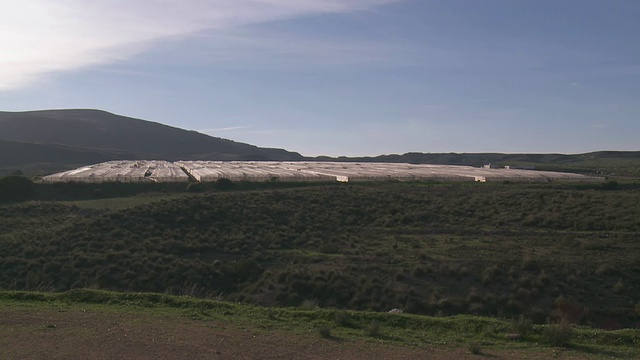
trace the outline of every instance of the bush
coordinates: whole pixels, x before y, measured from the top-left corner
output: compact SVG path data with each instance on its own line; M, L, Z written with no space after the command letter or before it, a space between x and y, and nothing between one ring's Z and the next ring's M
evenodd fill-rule
M315 310L319 309L318 303L317 300L313 299L305 299L300 306L301 309L308 310Z
M498 333L498 328L494 325L486 325L482 330L482 335L485 337L495 337Z
M379 323L375 321L372 321L371 323L364 328L366 335L372 337L376 337L380 336L381 330Z
M332 337L331 333L331 329L329 326L325 325L318 327L318 331L321 337L326 338L328 338L327 339Z
M202 192L203 190L203 184L201 183L190 183L187 187L187 191L190 192L195 193Z
M533 327L533 323L531 319L527 318L523 315L521 315L517 318L512 320L511 326L511 330L512 334L516 334L520 337L524 337L528 335L532 331Z
M274 309L271 307L270 307L267 309L268 313L268 318L272 320L276 320L277 318L275 314Z
M480 343L476 341L472 341L467 344L467 348L470 352L472 354L478 355L482 354L482 348Z
M622 279L618 279L620 280L615 284L613 288L613 292L618 295L625 293L626 289L626 287L623 282Z
M343 311L337 311L334 316L335 323L340 326L348 326L350 321L350 318L347 312Z
M11 201L22 200L27 198L33 193L34 187L33 183L29 179L25 177L19 176L8 176L0 179L0 202L7 201Z
M322 253L329 254L336 254L340 253L341 249L342 248L338 245L340 244L331 243L328 243L321 245L318 250Z
M482 272L481 276L481 280L484 285L486 285L490 284L495 281L500 273L500 268L496 265L491 265L493 266L486 267Z
M562 346L567 344L570 340L573 334L573 330L569 323L565 321L560 322L555 324L550 324L545 327L543 331L543 337L549 345L558 346Z
M595 275L600 276L614 275L618 274L618 270L616 269L612 266L608 264L602 264L595 269Z
M219 179L218 179L215 184L215 188L218 190L229 190L233 188L234 187L234 183L229 179L223 178Z
M601 185L600 188L602 190L611 191L620 190L621 187L619 183L615 181L607 181L607 182Z

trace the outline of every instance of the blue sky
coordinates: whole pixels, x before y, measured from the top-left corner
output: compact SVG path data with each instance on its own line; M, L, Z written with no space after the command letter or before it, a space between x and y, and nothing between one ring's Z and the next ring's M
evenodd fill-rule
M640 2L633 0L296 0L138 0L134 2L122 0L58 0L25 0L0 4L0 110L15 111L56 108L96 108L262 146L281 147L307 155L371 155L411 152L550 152L573 153L603 150L640 150L640 44Z

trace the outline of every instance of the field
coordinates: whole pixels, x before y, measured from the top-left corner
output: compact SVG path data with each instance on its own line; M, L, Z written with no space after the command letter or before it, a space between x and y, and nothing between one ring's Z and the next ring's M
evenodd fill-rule
M110 358L147 359L256 359L287 359L294 358L317 359L335 358L348 359L451 359L469 359L489 357L499 359L537 359L560 358L564 359L637 358L640 332L636 330L600 331L577 327L572 328L571 343L555 344L549 332L550 325L531 326L525 336L515 339L509 336L514 330L514 325L508 321L470 316L442 317L438 318L404 314L387 314L326 309L290 308L266 308L208 300L157 294L133 293L117 293L93 290L75 290L66 293L0 292L0 358L61 359Z
M635 358L638 340L638 330L623 330L624 340L603 340L599 348L588 347L587 335L617 338L615 329L638 328L640 303L640 244L640 186L635 182L597 184L417 183L325 184L212 184L188 191L173 185L145 187L141 184L59 185L36 184L26 201L14 201L0 206L0 285L3 311L14 317L28 319L31 312L24 307L35 306L52 317L51 304L64 303L77 319L75 309L88 301L59 292L84 292L86 288L114 290L105 301L89 301L102 311L120 313L127 297L139 292L152 292L164 302L193 301L187 306L170 307L166 316L181 316L180 324L221 320L233 330L266 328L276 345L264 345L275 349L288 340L301 346L329 347L349 358L353 347L367 349L369 342L403 348L409 358L422 358L426 348L447 355L451 350L471 355L470 342L499 357L514 358L507 352L550 351L543 338L544 328L563 323L575 330L561 356L596 356L610 350L614 356ZM513 318L534 324L528 340L506 341ZM215 299L217 306L237 306L242 316L225 317L193 298ZM62 297L54 300L20 301L16 291L55 291L33 297ZM385 326L385 337L373 339L362 335L373 320ZM429 332L449 327L447 321L463 324L438 339ZM359 319L349 327L335 321L336 313ZM162 311L148 301L138 305L141 314ZM252 311L267 313L267 324L253 319ZM318 334L323 323L331 329L329 340ZM189 312L204 313L202 320L190 318ZM393 308L403 309L403 314L385 314ZM133 315L126 322L144 321ZM410 334L423 327L427 333Z

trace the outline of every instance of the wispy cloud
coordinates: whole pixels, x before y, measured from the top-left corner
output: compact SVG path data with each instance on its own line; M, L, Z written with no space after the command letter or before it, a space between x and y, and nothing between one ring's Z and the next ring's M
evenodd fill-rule
M39 80L43 75L121 61L145 51L163 40L183 36L210 29L226 29L313 14L352 12L399 0L185 0L178 2L170 0L90 0L22 0L0 2L0 91L21 87Z
M441 59L449 57L449 53L409 41L398 40L391 42L373 38L352 38L348 36L338 36L319 33L303 35L285 31L272 29L267 26L249 26L242 28L225 29L201 32L191 38L189 42L180 42L183 48L172 52L171 56L163 57L163 61L186 63L220 63L228 65L238 65L243 67L257 65L262 68L270 66L284 66L288 69L294 69L298 67L316 66L353 65L390 63L412 65L420 65L416 55Z
M216 133L220 132L238 130L250 128L253 127L250 125L247 125L243 126L239 126L227 127L212 129L204 129L198 130L198 132L207 133Z

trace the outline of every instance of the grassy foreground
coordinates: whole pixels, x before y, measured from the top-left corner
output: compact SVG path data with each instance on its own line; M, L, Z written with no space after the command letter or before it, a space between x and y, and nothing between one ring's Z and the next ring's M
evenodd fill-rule
M433 317L417 315L335 310L314 308L312 304L297 308L270 308L198 298L151 293L130 293L83 289L75 289L67 292L52 293L17 291L0 291L0 310L27 308L31 311L52 310L73 314L73 310L82 309L117 314L138 314L143 313L191 319L197 321L223 321L256 332L283 333L291 336L311 335L331 341L363 341L411 348L436 347L466 348L469 353L481 354L490 350L526 352L548 351L552 347L561 347L564 354L570 357L591 358L639 358L640 330L630 329L607 331L567 325L568 336L558 341L562 333L557 331L560 325L535 325L493 318L464 315L449 317ZM12 331L0 321L0 339ZM45 328L51 325L41 324Z
M222 300L266 306L297 307L314 300L320 307L382 312L399 307L407 313L436 316L464 314L508 318L525 316L537 324L564 319L572 323L612 330L639 326L640 248L640 184L552 184L374 183L370 184L339 184L283 188L209 190L198 193L147 192L126 197L14 203L0 206L0 290L65 291L79 287L135 292L150 292L203 297L219 296Z

